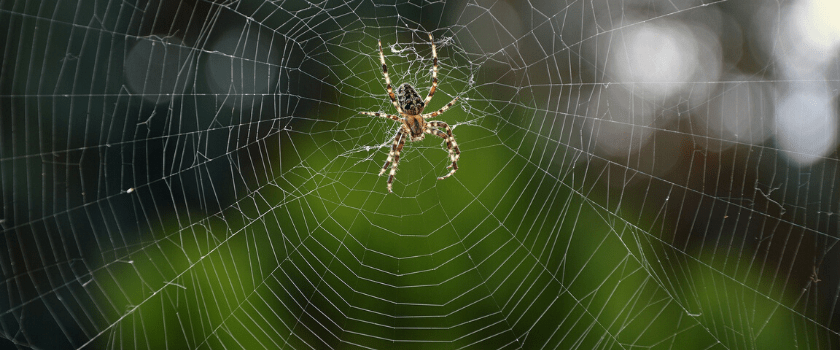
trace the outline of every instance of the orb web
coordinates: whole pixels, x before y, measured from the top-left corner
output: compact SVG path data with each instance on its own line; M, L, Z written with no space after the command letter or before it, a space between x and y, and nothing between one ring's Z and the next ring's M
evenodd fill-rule
M225 1L61 1L56 3L0 0L0 180L2 199L0 254L0 343L16 348L548 348L581 349L834 348L838 344L837 301L838 164L837 145L837 40L829 17L839 10L823 0L758 5L732 1L329 2ZM436 137L405 144L391 195L379 173L399 124L359 113L367 110L394 114L379 65L377 41L381 39L393 84L410 83L423 96L431 85L432 56L427 33L434 35L440 61L439 84L430 112L459 96L457 104L436 119L451 125L462 152L457 174L438 182L449 162L445 143Z

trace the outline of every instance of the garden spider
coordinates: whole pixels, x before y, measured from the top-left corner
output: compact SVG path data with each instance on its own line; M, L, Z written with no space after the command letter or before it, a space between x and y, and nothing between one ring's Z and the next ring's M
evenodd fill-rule
M457 162L460 156L460 151L448 124L438 121L426 122L425 120L434 118L449 109L458 100L457 96L440 110L430 113L422 114L423 109L431 100L436 90L438 83L437 75L438 69L438 61L435 44L431 33L428 33L432 48L433 62L432 85L426 98L422 101L416 90L409 83L404 83L398 88L396 98L393 91L382 49L381 39L379 43L379 50L380 60L388 94L399 115L384 114L376 112L360 112L366 115L389 118L402 124L394 139L392 148L383 167L379 172L379 176L385 173L391 164L390 175L387 184L388 191L393 192L392 187L401 151L405 143L407 134L410 142L423 140L426 133L439 136L445 140L452 163L448 168L452 169L446 175L436 178L441 180L453 175L458 169Z

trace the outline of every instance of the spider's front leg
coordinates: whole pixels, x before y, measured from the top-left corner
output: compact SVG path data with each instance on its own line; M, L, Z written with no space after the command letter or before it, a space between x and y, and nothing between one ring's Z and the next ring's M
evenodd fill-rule
M449 168L456 167L455 163L460 157L461 152L455 139L451 129L447 123L438 121L432 121L427 124L431 127L439 130L442 129L446 131L446 137L439 135L444 138L447 142L447 146L450 153L450 157L453 161L453 165L450 165Z
M442 138L446 141L447 148L452 164L447 168L451 168L450 172L445 175L437 178L438 180L442 180L451 176L458 170L457 162L460 157L460 151L450 127L446 123L434 121L436 122L428 122L425 131L426 133L436 135ZM441 129L447 130L445 133L440 130Z
M394 139L394 142L392 146L392 150L390 151L387 159L383 167L380 171L379 176L385 173L390 165L391 165L390 175L387 184L387 186L389 193L392 193L392 184L394 180L397 167L399 161L400 153L405 143L404 132L401 127Z

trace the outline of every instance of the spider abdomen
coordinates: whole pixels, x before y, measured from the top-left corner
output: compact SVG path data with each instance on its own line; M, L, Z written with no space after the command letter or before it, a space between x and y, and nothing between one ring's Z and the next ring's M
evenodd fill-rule
M413 115L417 115L421 114L425 106L425 104L423 100L412 86L408 83L404 83L398 88L397 95L400 106L406 114Z

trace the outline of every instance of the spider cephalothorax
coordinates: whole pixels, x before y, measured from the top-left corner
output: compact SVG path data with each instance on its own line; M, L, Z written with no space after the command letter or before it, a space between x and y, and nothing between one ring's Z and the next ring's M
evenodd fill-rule
M381 41L379 41L380 60L388 94L399 115L384 114L376 112L361 112L368 115L385 117L403 123L395 136L392 148L384 165L379 174L381 177L391 165L390 175L387 185L389 192L392 192L392 187L399 158L407 137L411 142L423 140L426 133L439 136L445 140L451 161L450 172L444 176L438 177L438 181L444 179L455 173L458 169L457 162L460 156L460 151L450 128L446 123L437 121L427 122L425 120L434 118L449 109L458 100L458 96L439 110L432 113L422 114L423 109L431 100L436 90L438 83L437 75L438 69L438 62L435 44L432 35L428 34L432 46L433 62L432 85L427 96L424 101L414 88L409 83L404 83L399 87L395 97L384 58Z

